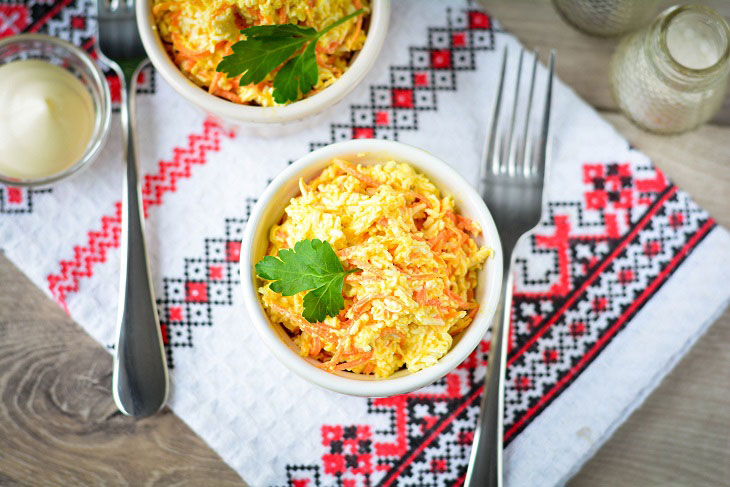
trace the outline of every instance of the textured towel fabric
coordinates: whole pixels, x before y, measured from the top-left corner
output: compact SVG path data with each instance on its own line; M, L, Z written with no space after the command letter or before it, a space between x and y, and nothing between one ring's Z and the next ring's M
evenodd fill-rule
M355 137L389 138L420 146L445 160L470 180L475 180L503 45L518 48L518 43L474 4L463 1L435 2L395 1L387 43L373 72L336 109L287 135L268 136L230 127L206 116L177 96L150 67L142 73L138 90L140 151L151 266L172 379L171 407L252 486L453 486L463 481L485 371L487 342L445 379L412 394L380 399L349 398L314 387L283 368L258 341L241 302L237 268L241 234L252 205L271 179L291 161L324 144ZM552 165L543 224L519 252L506 390L505 470L509 487L563 484L643 399L719 313L730 297L730 237L712 219L561 82L557 84L554 97ZM120 129L115 119L112 136L97 163L76 177L45 189L0 188L0 245L8 256L104 346L113 343L119 267L120 196L122 171ZM86 15L92 7L90 0L31 1L0 5L0 36L25 30L49 32L92 50L95 22Z

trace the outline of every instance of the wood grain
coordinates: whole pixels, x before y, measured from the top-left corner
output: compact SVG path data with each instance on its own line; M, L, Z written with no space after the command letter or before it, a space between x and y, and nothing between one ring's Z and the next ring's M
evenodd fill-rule
M0 252L0 485L243 485L242 480L183 423L167 409L152 418L136 421L118 414L111 398L111 357L35 287ZM625 485L629 486L726 485L730 469L730 309L726 311L669 376L570 483L571 487ZM491 13L530 47L558 48L558 75L584 98L604 111L604 116L621 132L724 225L730 227L730 128L710 125L680 136L666 137L644 133L616 112L608 91L607 64L616 41L589 37L570 28L554 11L548 0L492 0L485 2ZM730 15L730 2L715 0L705 2ZM721 118L730 122L730 104Z
M572 487L655 486L726 486L730 477L730 395L727 388L730 383L730 309L727 309L717 321L638 410L627 420L598 452L568 484Z
M136 421L118 412L111 398L112 356L90 337L0 253L0 485L208 485L213 478L216 485L242 485L241 479L207 445L167 408L154 417Z

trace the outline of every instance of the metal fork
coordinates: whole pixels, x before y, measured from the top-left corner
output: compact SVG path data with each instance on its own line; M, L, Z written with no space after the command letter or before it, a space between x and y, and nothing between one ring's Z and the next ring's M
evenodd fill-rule
M140 194L135 136L135 81L146 60L146 55L137 29L134 0L97 0L98 28L98 45L102 59L119 75L122 85L122 99L121 114L125 143L126 166L123 190L121 247L121 273L116 348L113 371L113 397L118 408L125 414L133 416L148 416L159 410L165 403L168 391L168 375L165 355L150 274L144 234L142 201Z
M502 315L495 318L493 324L487 375L481 403L481 412L475 433L465 485L473 487L501 487L503 483L503 426L504 386L513 281L513 250L519 240L529 234L541 219L543 190L549 141L548 135L554 66L554 51L550 55L547 82L540 131L534 141L531 135L530 116L533 104L538 57L534 52L530 83L522 123L520 123L519 107L524 49L520 51L517 68L512 110L504 127L502 113L504 82L508 53L505 47L489 137L487 143L479 181L479 191L493 215L499 233L504 254L504 277L502 292L503 302Z

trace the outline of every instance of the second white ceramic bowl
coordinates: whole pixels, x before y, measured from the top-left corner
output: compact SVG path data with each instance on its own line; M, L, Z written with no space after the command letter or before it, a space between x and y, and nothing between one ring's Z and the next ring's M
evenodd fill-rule
M333 144L310 153L298 160L276 177L259 199L250 216L244 234L241 249L240 271L245 303L251 323L255 328L261 340L284 365L308 381L334 391L355 396L380 397L409 392L430 384L456 368L478 345L491 324L498 304L502 278L502 252L496 227L489 211L483 201L467 181L444 162L422 150L402 143L373 139L360 139ZM470 326L455 338L452 348L437 364L417 372L401 370L390 377L382 379L344 371L331 373L318 368L314 360L300 356L296 346L278 323L271 323L260 301L257 289L262 283L255 275L254 264L266 255L270 227L279 222L290 199L299 194L298 179L303 178L306 182L317 176L336 156L356 164L369 165L394 160L408 163L427 176L444 194L453 194L459 213L480 223L483 233L477 240L478 245L486 245L493 249L494 253L479 274L476 298L481 306Z
M156 69L163 77L181 96L209 113L234 123L251 124L280 124L304 119L314 115L336 104L360 82L373 66L382 48L388 29L390 14L390 0L372 0L367 38L361 51L356 54L348 69L337 81L317 94L287 105L271 107L261 107L237 104L212 95L195 84L182 73L169 56L158 34L152 13L153 0L136 0L136 14L139 32L147 54Z

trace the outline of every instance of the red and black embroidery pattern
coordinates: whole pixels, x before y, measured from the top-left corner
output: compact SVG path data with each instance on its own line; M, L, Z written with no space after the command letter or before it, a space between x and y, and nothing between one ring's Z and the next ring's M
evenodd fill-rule
M568 386L655 292L694 247L714 227L714 221L685 195L667 182L657 170L637 167L638 172L653 174L651 178L634 180L630 164L589 164L582 166L588 188L583 204L549 203L546 221L531 241L531 256L552 254L554 267L545 274L553 274L545 292L530 291L529 270L522 260L513 306L513 325L506 383L505 438L508 442L563 389ZM614 171L618 168L624 173L623 196L590 208L602 176L591 177L593 172ZM605 223L601 226L591 225L589 220L597 215Z
M555 254L554 265L539 278L518 280L513 307L513 321L507 373L505 416L505 440L507 445L581 373L657 290L715 225L714 221L674 186L665 183L662 174L653 171L655 178L633 180L624 187L638 197L632 207L635 219L623 234L614 234L611 228L611 204L590 210L585 202L552 202L544 221L531 243L530 254L534 256L548 249ZM368 413L388 415L391 426L388 430L371 432L367 425L350 425L364 434L371 447L357 464L351 453L328 440L334 432L345 431L342 426L326 425L322 426L323 452L321 460L310 465L287 468L287 486L359 486L363 485L452 486L463 482L476 420L488 349L486 340L458 369L434 385L412 394L368 401ZM523 280L547 284L548 292L525 292ZM613 171L615 164L584 164L585 174L600 170ZM593 212L604 210L602 229L592 224ZM585 196L589 199L597 181L590 180ZM561 281L561 273L568 273L566 284Z
M213 307L218 306L232 306L233 297L239 288L239 264L241 240L248 216L255 201L249 198L246 202L246 216L242 218L229 218L225 220L223 236L205 239L203 257L185 258L183 275L175 278L162 278L162 296L157 299L158 310L163 338L170 368L174 366L173 352L177 348L192 347L195 329L201 327L209 327L213 325Z
M32 213L33 209L34 195L49 193L51 189L30 189L18 187L11 187L0 184L0 214L17 214Z
M95 47L96 21L95 16L96 4L94 0L58 0L54 1L28 0L19 2L10 2L0 1L0 38L27 32L44 33L67 41L89 52L93 59L98 59ZM29 191L14 187L8 187L0 183L0 214L25 214L33 212L32 194L43 193L51 193L51 188ZM142 70L138 79L137 93L154 94L156 86L156 71L149 65ZM121 93L119 80L112 71L100 63L109 84L115 111L117 111Z
M186 143L172 148L170 158L158 161L157 172L144 175L141 187L141 192L145 217L151 208L162 205L164 195L177 190L178 182L191 177L193 168L207 163L210 153L218 152L221 148L221 140L234 137L234 133L221 125L219 121L208 117L203 123L200 132L190 133L186 138ZM72 253L59 261L58 269L47 276L48 288L54 299L66 309L66 296L78 292L81 280L91 277L97 264L105 262L108 249L118 248L120 243L121 227L121 200L113 204L114 211L102 216L98 225L87 233L87 241L83 244L75 245Z
M346 124L331 124L330 129L330 141L310 143L310 151L338 141L362 138L372 138L396 140L401 132L418 130L419 112L438 110L439 92L457 91L459 73L476 69L476 57L479 52L494 50L494 34L489 16L480 11L471 9L455 9L447 8L445 14L446 26L427 28L427 44L409 47L409 63L404 65L389 67L390 83L369 86L369 103L350 106L350 122Z

